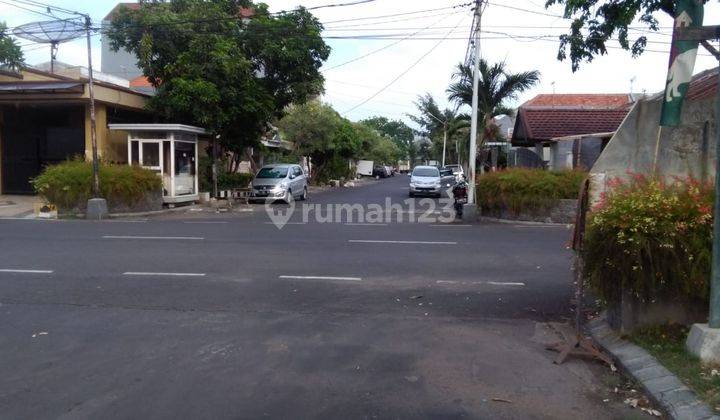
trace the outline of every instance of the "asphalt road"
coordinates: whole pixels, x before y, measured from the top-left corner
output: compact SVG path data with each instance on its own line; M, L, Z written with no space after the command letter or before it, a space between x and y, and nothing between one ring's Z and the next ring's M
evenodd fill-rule
M254 206L254 212L236 215L174 215L150 219L94 222L0 220L0 418L199 418L625 418L631 413L608 392L616 380L601 365L574 360L557 367L544 347L558 338L551 324L570 317L570 253L564 248L571 231L561 227L531 227L518 225L408 222L424 213L430 219L444 215L438 200L407 200L405 175L314 195L308 203L297 203L284 228L278 229L261 205ZM334 204L359 204L353 217L336 217ZM377 208L389 199L394 209ZM287 211L281 204L272 210Z

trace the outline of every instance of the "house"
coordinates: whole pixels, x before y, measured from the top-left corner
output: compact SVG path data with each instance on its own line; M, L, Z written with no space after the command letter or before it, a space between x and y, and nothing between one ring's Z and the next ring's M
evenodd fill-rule
M715 153L716 126L714 101L718 87L718 68L697 73L691 80L681 114L681 125L677 127L663 127L660 132L659 147L657 147L660 114L664 92L639 100L630 111L627 117L613 135L590 171L592 185L591 191L593 202L606 190L609 181L614 178L628 179L632 173L651 174L654 169L655 153L657 149L657 173L667 177L690 177L711 182L715 176L717 163Z
M0 194L23 194L34 193L30 180L38 175L45 166L63 161L74 156L83 156L87 159L91 158L90 116L87 69L75 67L61 70L59 75L32 68L27 68L18 73L0 70ZM127 140L125 134L108 130L108 123L149 123L155 120L145 109L149 95L134 91L127 85L108 83L100 73L94 85L97 142L99 155L104 161L122 163L127 162Z
M609 139L625 118L635 100L634 96L627 94L541 94L519 106L511 140L512 146L530 148L552 169L559 170L579 167L590 168L597 158Z

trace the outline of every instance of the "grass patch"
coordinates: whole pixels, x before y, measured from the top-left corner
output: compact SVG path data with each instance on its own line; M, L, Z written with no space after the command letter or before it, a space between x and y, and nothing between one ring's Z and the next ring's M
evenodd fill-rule
M713 366L703 365L699 359L686 351L685 344L689 330L687 327L678 325L666 325L644 328L637 331L629 338L636 344L644 348L656 358L660 363L677 376L717 413L720 413L720 375L712 375L713 370L720 371L720 366Z

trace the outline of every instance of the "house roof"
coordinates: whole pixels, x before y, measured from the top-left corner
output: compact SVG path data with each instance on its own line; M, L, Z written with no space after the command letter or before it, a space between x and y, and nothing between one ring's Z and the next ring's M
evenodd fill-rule
M628 94L540 94L520 106L527 108L532 107L580 108L591 109L599 109L618 108L627 106L633 103L632 97Z
M633 101L632 96L627 94L540 94L519 107L512 138L512 145L517 146L531 146L538 142L548 141L554 138L616 131L629 111Z
M691 80L686 96L686 100L699 100L714 97L716 94L718 86L718 68L716 68L703 71L695 75Z
M129 85L131 88L144 87L153 87L149 80L144 76L139 76L129 81Z

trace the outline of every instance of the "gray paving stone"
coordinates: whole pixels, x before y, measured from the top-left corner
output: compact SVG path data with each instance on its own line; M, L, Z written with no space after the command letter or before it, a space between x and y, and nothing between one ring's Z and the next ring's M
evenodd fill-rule
M644 352L641 356L622 361L622 365L625 369L630 370L637 370L648 367L653 366L659 365L656 359Z
M662 401L671 406L680 406L687 403L687 401L691 401L697 398L696 394L686 386L682 385L682 386L676 389L666 391L661 393Z
M693 404L688 404L673 408L669 410L669 414L674 418L684 420L698 420L703 419L712 418L714 415L706 405L698 403Z
M673 375L670 375L658 378L649 380L643 382L644 387L654 396L658 399L664 398L664 393L671 390L678 389L683 386L682 382L678 378Z
M617 347L613 351L618 358L623 362L627 360L635 359L643 356L647 354L647 352L637 346L633 344L628 343L627 345Z
M670 376L673 374L661 365L655 365L632 371L630 371L635 378L640 381L643 382L653 379L661 378L666 376Z

